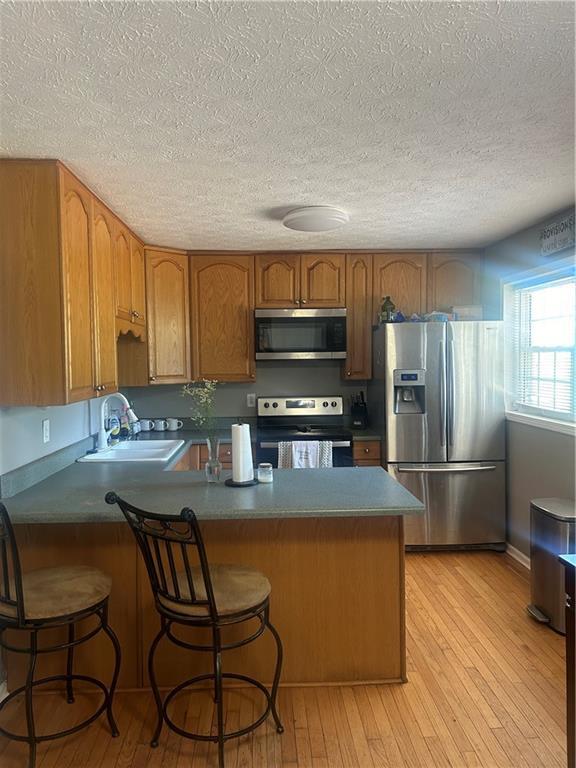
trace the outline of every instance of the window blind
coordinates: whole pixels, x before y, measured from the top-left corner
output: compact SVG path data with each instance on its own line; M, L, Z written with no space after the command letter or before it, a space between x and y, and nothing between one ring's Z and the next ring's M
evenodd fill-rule
M514 364L514 406L516 410L557 418L574 420L576 412L576 387L575 383L576 355L576 278L572 277L514 288L513 322Z

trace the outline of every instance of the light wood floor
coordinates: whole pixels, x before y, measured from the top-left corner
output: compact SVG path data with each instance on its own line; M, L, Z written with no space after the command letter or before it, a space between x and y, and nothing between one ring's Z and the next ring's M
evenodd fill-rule
M227 744L227 768L274 768L418 767L553 768L566 766L565 737L564 638L530 620L524 611L529 596L528 573L505 555L486 553L409 554L407 558L408 685L281 689L279 709L287 731L279 737L268 723L251 736ZM164 729L159 749L148 748L154 713L150 694L118 694L116 708L121 736L111 740L103 719L81 734L40 747L37 768L193 768L217 765L215 746L184 740ZM94 704L94 697L78 695L77 707L71 708L54 694L38 696L37 712L42 725L55 730L70 722L71 709L84 716ZM212 718L211 700L203 692L177 698L174 718L190 728L210 729ZM236 691L228 697L228 728L250 721L254 703L245 691ZM26 767L26 747L0 739L0 767L21 768ZM9 714L11 727L23 725L23 709L16 704Z

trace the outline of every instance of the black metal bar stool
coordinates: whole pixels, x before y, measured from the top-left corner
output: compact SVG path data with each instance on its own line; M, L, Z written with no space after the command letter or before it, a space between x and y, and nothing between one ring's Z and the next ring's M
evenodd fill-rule
M27 735L14 734L0 727L0 733L6 738L29 743L29 768L34 768L37 744L73 734L93 723L105 710L113 737L119 735L112 711L113 698L121 662L121 652L118 639L108 624L108 600L111 588L111 579L99 570L84 566L46 568L22 573L18 550L12 526L5 506L0 502L0 647L10 651L27 654L29 661L26 683L9 694L0 704L0 711L17 696L24 693L27 725ZM104 700L92 715L77 725L63 731L40 735L36 733L32 694L35 687L59 681L66 682L67 703L74 703L73 680L97 686L104 693ZM115 665L111 684L108 689L101 680L85 675L73 674L74 648L98 634L102 629L112 641L115 654ZM33 680L38 654L67 650L66 673ZM67 627L67 642L42 648L38 642L41 630ZM5 630L21 630L30 634L29 647L14 646L5 641ZM81 637L76 637L76 626L79 621L93 616L99 622Z
M185 507L177 517L146 512L131 505L110 491L105 497L108 504L118 504L131 527L145 562L160 619L160 630L153 641L149 653L149 676L158 712L158 722L150 745L157 747L163 721L176 733L187 738L218 743L219 768L224 767L224 745L227 740L239 737L253 731L272 713L278 734L284 730L278 715L276 703L283 653L280 637L269 619L270 582L261 572L241 566L208 564L201 532L194 511ZM213 673L193 677L184 681L170 691L162 703L154 671L154 656L159 643L165 636L178 646L195 651L211 652L213 659ZM168 705L179 692L201 681L213 681L218 726L216 735L202 734L185 731L174 723L168 715ZM277 647L277 659L271 691L260 682L245 675L222 672L222 652L243 646L260 637L268 627ZM260 690L265 697L266 705L262 714L247 726L235 731L224 732L223 679L239 680ZM212 642L206 645L192 644L173 634L173 624L191 627L203 627L211 630ZM222 628L243 623L253 619L259 620L257 629L249 636L235 642L223 643L221 637Z

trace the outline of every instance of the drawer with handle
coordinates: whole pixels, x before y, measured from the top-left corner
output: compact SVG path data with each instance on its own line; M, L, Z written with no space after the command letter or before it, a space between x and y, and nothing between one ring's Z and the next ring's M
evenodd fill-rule
M372 441L354 441L353 446L353 452L354 464L361 465L369 462L372 465L380 465L381 455L381 445L379 440Z

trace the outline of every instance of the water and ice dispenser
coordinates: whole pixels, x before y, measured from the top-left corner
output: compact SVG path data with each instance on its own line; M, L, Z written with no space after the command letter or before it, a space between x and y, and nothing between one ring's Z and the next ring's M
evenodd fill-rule
M394 412L397 414L410 414L425 413L425 370L419 369L414 370L402 369L397 369L393 371L394 391Z

